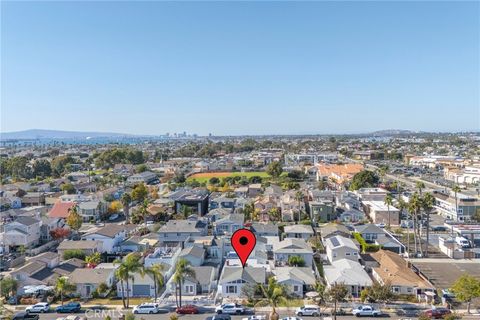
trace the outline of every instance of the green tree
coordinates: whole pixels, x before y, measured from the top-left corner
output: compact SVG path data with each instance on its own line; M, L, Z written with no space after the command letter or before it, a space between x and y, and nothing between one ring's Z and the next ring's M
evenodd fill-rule
M342 283L338 284L334 283L325 293L328 300L334 303L334 307L333 314L334 320L338 319L337 318L337 306L338 302L344 301L347 297L349 293L349 292L346 286Z
M305 265L305 260L300 256L290 256L288 259L288 265L292 267L304 267Z
M18 282L13 277L9 276L8 276L0 280L0 291L2 296L6 297L15 296L16 293L18 288Z
M388 213L388 226L390 229L391 223L391 218L390 207L393 206L393 198L389 192L385 197L384 200L385 205L387 205Z
M63 258L64 260L68 260L74 258L82 260L85 260L86 258L84 251L77 249L68 249L70 250L65 250L63 254Z
M32 168L33 174L35 177L39 177L44 178L51 176L52 172L51 166L49 161L45 159L38 159L33 163Z
M139 202L143 202L146 198L148 195L148 191L146 185L143 183L139 183L141 184L137 184L133 189L131 195L132 199L137 201Z
M123 307L125 310L127 307L125 296L125 283L129 281L129 280L134 278L128 273L127 267L120 261L113 262L115 263L120 263L119 267L115 270L115 277L120 281L121 287L121 295Z
M432 210L433 210L435 202L435 199L432 194L427 192L423 194L422 201L422 207L423 209L426 214L426 228L425 257L428 257L429 248L430 232L430 215Z
M130 205L132 201L132 198L130 194L128 193L124 193L121 198L121 201L123 206L123 210L125 217L126 222L127 224L130 223L130 214L129 216L130 209Z
M78 234L78 230L81 228L83 221L82 217L80 215L77 210L77 206L76 205L71 208L68 216L66 220L67 225Z
M272 161L267 167L266 172L271 176L276 179L277 178L281 175L283 171L282 164L278 161Z
M479 280L472 276L467 274L463 274L460 278L457 279L451 288L452 292L456 295L456 298L460 301L467 303L467 313L470 314L470 308L472 299L479 298L480 296L480 280Z
M141 256L138 252L134 252L129 254L125 257L123 261L118 261L118 260L114 262L115 264L119 263L120 264L117 270L117 277L121 280L122 290L122 301L124 301L124 294L123 283L127 284L126 285L126 291L130 293L129 284L131 279L133 283L133 274L141 271L142 265L141 261ZM130 298L130 294L127 294L126 300L126 304L124 304L124 308L129 308Z
M140 164L136 167L135 171L138 173L141 173L147 171L148 169L148 167L144 164Z
M192 278L195 277L195 273L194 269L190 266L190 262L184 258L180 258L177 262L175 266L175 272L173 276L173 280L176 285L176 296L177 298L177 293L178 291L178 295L177 306L181 307L182 305L182 287L185 280L188 277Z
M415 184L416 188L417 188L420 195L421 197L423 189L425 189L425 184L423 182L419 181L418 180Z
M216 177L213 177L209 179L209 184L214 185L218 185L220 183L220 179Z
M242 213L244 214L245 220L246 221L248 221L252 219L253 213L255 209L254 204L252 203L246 203L243 208Z
M60 295L61 304L63 305L63 300L64 294L70 293L75 291L77 287L73 284L69 282L68 277L60 277L56 279L55 288L55 292L59 295Z
M297 221L300 221L301 219L302 206L301 205L304 200L304 195L302 191L299 190L295 192L295 199L298 203L298 217Z
M354 175L351 182L350 186L350 190L353 191L357 190L361 188L369 187L373 187L377 185L379 180L378 176L372 171L366 170L364 170Z
M415 254L417 254L420 250L420 255L421 253L423 257L422 251L423 251L421 244L421 242L419 248L417 245L418 240L421 240L418 230L419 230L419 225L418 220L421 208L422 208L422 199L416 191L410 198L408 205L408 209L412 216L413 223L414 241ZM410 233L408 228L408 230L408 236ZM408 246L410 242L408 239Z
M186 220L193 212L192 208L186 205L182 205L181 208L180 212Z
M65 183L61 185L61 190L67 194L75 194L76 192L76 190L72 183Z
M86 263L90 265L91 267L95 267L96 266L102 262L102 258L100 253L98 252L96 252L90 255L85 258Z
M159 264L153 264L152 266L148 267L143 267L141 270L141 275L143 276L148 275L153 278L154 286L154 300L156 304L157 300L158 291L163 287L164 283L164 277L163 273L164 269L165 269L163 265Z
M272 309L269 319L274 320L278 320L279 316L276 309L280 303L286 301L286 293L284 287L280 284L277 281L274 277L270 277L267 285L260 285L261 290L264 297L255 305L260 306L270 306Z

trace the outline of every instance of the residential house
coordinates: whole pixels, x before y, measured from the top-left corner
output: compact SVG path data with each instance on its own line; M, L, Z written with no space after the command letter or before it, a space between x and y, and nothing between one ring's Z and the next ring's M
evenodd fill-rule
M361 211L356 209L352 209L344 211L338 215L338 220L342 222L352 223L363 221L365 220L365 216L364 212Z
M345 225L339 224L335 224L331 223L333 224L328 224L321 227L320 230L321 237L323 242L325 242L327 238L339 235L340 236L347 238L351 238L351 235L349 230Z
M425 278L421 274L414 272L407 261L397 254L386 250L380 250L377 252L370 254L377 262L376 266L372 268L372 274L375 280L382 284L387 284L391 285L392 291L397 294L411 295L415 295L419 296L425 294L425 292L435 292L435 287Z
M255 222L251 225L250 229L257 237L270 236L279 236L279 232L278 225L273 223L259 223Z
M360 297L361 291L366 288L372 286L373 282L367 273L359 262L344 258L331 262L331 265L324 265L324 275L327 286L329 288L336 284L344 284L348 290L350 295L356 298Z
M232 234L239 229L243 228L244 218L244 214L230 214L225 217L218 220L213 223L214 233L218 235L222 235L227 234L231 235Z
M83 269L77 269L72 272L68 277L70 282L76 286L76 293L83 297L89 298L96 291L100 284L105 283L109 288L113 286L114 282L114 269L108 269L110 268L102 269L94 269L87 268Z
M132 186L143 183L147 185L155 184L159 182L159 180L156 174L152 172L148 171L145 171L140 173L132 175L127 178L126 184L130 186Z
M262 187L260 183L256 183L258 184L250 184L248 187L247 197L254 198L258 196L263 192Z
M291 238L287 238L274 244L273 251L275 265L279 266L283 266L287 265L289 258L293 256L300 256L305 262L305 266L311 266L313 259L313 251L309 244L302 239Z
M100 219L101 215L105 213L107 208L106 207L106 203L96 200L95 201L91 201L81 202L78 204L78 213L81 215L84 222L97 221Z
M204 222L199 220L195 221L183 220L169 220L166 224L161 227L158 232L160 242L183 242L190 237L197 236L207 236L207 224Z
M192 245L194 246L187 247L182 250L179 255L179 258L182 258L188 261L192 266L196 266L196 267L200 266L204 263L206 254L206 250L202 247L197 245Z
M381 228L374 224L366 224L362 225L358 225L354 227L355 232L358 232L363 238L368 243L374 243L376 239L381 238L386 236L384 229Z
M35 218L30 217L26 216L19 216L12 222L5 224L3 232L0 235L2 242L5 246L14 247L22 246L26 248L30 248L35 246L39 244L40 240L40 235L41 221Z
M122 288L122 281L117 281L116 285L117 287L117 297L122 297L122 291L124 296L135 297L155 297L155 286L154 281L152 276L148 274L142 274L138 272L132 274L133 279L129 284L128 291L126 282L123 282L123 291ZM160 286L159 288L157 284L157 293L159 289L160 291Z
M52 237L50 232L58 228L63 228L65 225L65 220L58 218L51 218L48 216L41 216L41 221L42 221L40 229L40 240L45 243L50 241L54 239Z
M386 196L386 195L390 193L385 189L381 188L359 188L361 189L355 191L354 193L358 195L359 198L362 202L367 201L381 201L383 202Z
M195 277L186 277L182 285L182 294L189 296L194 295L207 295L212 293L216 290L217 286L216 279L216 269L211 266L194 266L192 268L195 273Z
M457 194L457 198L458 202L456 202L454 195L446 194L442 192L434 191L433 195L435 198L435 203L434 207L440 214L448 219L461 222L466 221L470 221L475 214L480 210L480 202L477 198L459 193Z
M311 201L308 206L310 215L312 221L322 223L330 221L336 219L336 213L333 201L327 200L323 200L321 201Z
M220 208L229 210L232 213L235 207L236 198L229 198L221 196L222 197L217 197L210 200L210 210Z
M82 240L100 241L102 244L102 248L100 252L114 253L119 250L120 244L126 239L127 235L127 230L124 225L108 224L103 227L97 230L82 236Z
M204 216L208 212L209 200L209 191L201 189L191 190L182 189L174 192L168 197L174 201L174 205L175 213L180 213L184 205L192 209L192 213L200 216Z
M278 267L273 270L274 276L279 284L284 285L289 295L295 296L303 298L305 292L314 290L316 282L315 276L311 267Z
M129 176L133 174L135 169L133 165L131 164L115 164L113 171L114 174L119 175L125 177Z
M400 225L400 210L399 210L393 206L387 206L382 199L382 201L362 201L363 206L365 213L369 215L373 222L377 224L383 224L396 226Z
M4 196L0 197L0 208L1 210L14 209L20 209L22 206L22 199L19 197L12 195L6 195L8 196Z
M314 234L313 228L309 225L298 224L294 225L288 225L284 226L284 238L298 238L306 240L310 239Z
M54 204L52 208L49 212L48 215L50 218L54 218L65 219L67 218L69 214L71 209L75 206L75 202L63 202L59 201Z
M359 257L359 249L355 243L349 238L342 237L342 236L337 235L332 237L327 238L324 243L328 260L332 263L333 262L342 259L348 259L354 261L358 261Z
M28 192L22 197L22 201L23 205L28 206L39 206L45 204L45 196L43 192Z
M77 241L71 240L63 240L60 244L57 249L58 254L63 258L65 251L70 250L79 250L83 251L86 255L90 255L96 252L103 252L102 247L102 242L97 240L81 240Z
M218 284L218 291L223 298L237 298L243 296L242 287L246 284L250 284L255 286L259 284L264 284L266 280L266 272L264 268L260 267L236 267L225 266L221 274Z

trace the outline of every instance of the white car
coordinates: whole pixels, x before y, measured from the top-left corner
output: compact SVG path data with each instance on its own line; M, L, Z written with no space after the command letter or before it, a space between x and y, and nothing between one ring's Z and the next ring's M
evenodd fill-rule
M381 311L373 308L372 306L366 305L364 306L360 306L355 309L352 311L353 315L357 317L364 316L372 316L374 317L379 316L381 315Z
M302 318L296 317L285 317L280 320L303 320Z
M221 313L230 314L242 314L245 312L245 308L241 305L234 303L226 303L228 304L223 304L217 307L216 306L215 312L218 314L223 314Z
M266 316L262 315L253 315L246 318L241 319L243 320L265 320L266 318Z
M109 221L113 221L119 218L119 215L118 214L115 214L111 215L108 219Z
M159 305L155 303L143 303L133 308L133 313L136 314L155 314L159 312Z
M314 316L316 317L320 316L320 309L318 306L314 305L306 305L296 309L295 314L295 315L300 316Z
M34 305L28 307L24 310L28 313L42 313L50 311L50 305L47 303L45 303L41 302L43 303L38 303Z

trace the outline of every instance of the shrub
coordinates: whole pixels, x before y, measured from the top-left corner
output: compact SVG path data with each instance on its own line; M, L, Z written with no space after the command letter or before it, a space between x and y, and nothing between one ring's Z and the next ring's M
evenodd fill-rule
M381 247L380 245L370 244L367 243L360 233L356 232L353 233L355 239L358 241L361 247L363 253L368 252L375 252L382 248Z
M70 259L75 258L82 260L85 260L86 256L84 252L81 250L76 249L72 249L70 250L65 250L63 255L63 259L66 260Z

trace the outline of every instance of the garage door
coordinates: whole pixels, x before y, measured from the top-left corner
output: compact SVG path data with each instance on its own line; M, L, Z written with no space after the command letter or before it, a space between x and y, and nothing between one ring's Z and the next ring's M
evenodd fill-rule
M133 296L150 296L150 286L148 285L133 285Z

